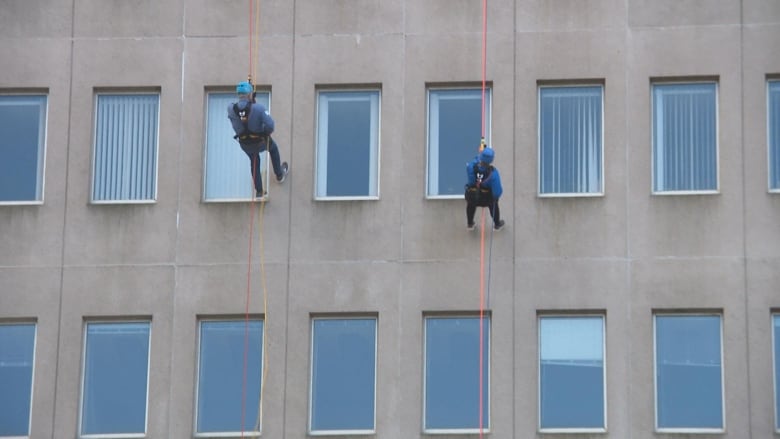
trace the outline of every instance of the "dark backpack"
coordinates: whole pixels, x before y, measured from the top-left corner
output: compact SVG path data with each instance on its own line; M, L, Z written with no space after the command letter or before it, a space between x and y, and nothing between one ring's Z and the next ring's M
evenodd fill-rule
M248 125L248 119L251 112L252 105L250 102L243 110L238 108L238 103L234 103L233 110L242 123L244 128L242 132L236 134L233 138L244 144L254 144L263 140L266 136L259 133L250 132Z
M465 195L465 199L470 203L479 206L488 207L492 201L492 191L486 187L482 187L482 182L486 181L492 173L493 169L494 169L492 165L487 168L486 172L479 172L475 167L476 185L466 186Z

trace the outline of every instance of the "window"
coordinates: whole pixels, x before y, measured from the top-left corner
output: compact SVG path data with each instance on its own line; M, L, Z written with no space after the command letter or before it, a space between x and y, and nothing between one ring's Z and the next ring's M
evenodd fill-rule
M780 192L780 80L768 81L768 131L769 153L769 187L771 192Z
M716 83L688 83L686 84L652 84L653 102L653 132L653 191L657 193L672 192L714 192L718 191L717 121Z
M315 195L317 199L376 199L378 195L379 131L379 91L319 91L318 100Z
M463 89L428 89L428 142L427 197L462 198L464 189L466 163L472 160L477 153L482 133L482 88L467 88ZM490 114L490 89L485 90L485 125L489 128ZM490 140L486 130L486 143Z
M0 423L0 437L25 437L30 435L30 418L32 399L33 374L36 326L31 324L0 324L0 390Z
M260 432L259 412L261 393L261 380L263 373L263 321L255 319L247 321L242 320L222 321L201 321L198 370L196 435L213 433L232 434L236 436L243 431ZM240 424L244 418L243 428ZM246 370L244 362L246 357Z
M375 427L376 330L376 318L314 318L312 324L312 352L311 375L310 416L310 433L315 434L373 434Z
M483 317L481 329L479 317L448 317L425 317L425 324L424 417L424 429L426 433L444 433L448 432L469 433L478 432L480 428L480 414L482 419L482 429L489 429L489 394L490 320ZM480 344L480 332L483 338ZM483 361L480 368L480 357ZM480 400L483 406L480 411Z
M86 324L82 382L82 390L80 424L80 433L81 437L99 435L130 435L134 437L144 436L146 429L150 337L150 322L144 322L91 322Z
M539 193L546 196L561 195L601 195L603 191L603 86L541 86L539 90Z
M47 97L43 95L2 95L0 99L0 149L2 156L0 163L0 204L42 202L46 128Z
M773 324L773 333L772 331L773 347L774 378L775 394L775 427L776 431L780 432L780 314L774 314L772 318Z
M251 199L255 192L252 177L250 160L233 137L235 133L230 122L227 117L227 111L237 100L235 93L208 93L207 98L205 170L205 181L204 200L209 201L221 201L246 200ZM261 170L263 181L263 188L268 188L268 152L261 153ZM257 92L256 102L269 109L270 92Z
M656 428L660 431L687 432L722 432L724 427L722 358L721 343L721 317L717 315L655 315L655 372Z
M96 98L96 115L93 166L92 201L98 203L121 202L153 202L156 196L159 94L98 94Z
M544 316L539 318L539 402L540 430L545 431L606 431L604 344L604 318L600 316Z

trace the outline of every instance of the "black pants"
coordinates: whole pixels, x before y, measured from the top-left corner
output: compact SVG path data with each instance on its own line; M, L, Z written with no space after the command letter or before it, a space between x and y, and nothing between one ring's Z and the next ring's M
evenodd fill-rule
M274 174L279 178L283 173L278 146L269 135L268 140L264 139L258 143L250 144L241 144L242 150L246 153L250 160L250 172L254 179L255 190L263 194L262 176L260 170L260 153L266 151L267 144L270 143L269 153Z
M467 204L466 210L467 222L469 225L474 223L474 218L477 207L487 207L493 219L494 225L498 225L500 221L500 212L498 199L492 197L492 194L484 192L478 194L472 190L471 192L467 189L465 197Z

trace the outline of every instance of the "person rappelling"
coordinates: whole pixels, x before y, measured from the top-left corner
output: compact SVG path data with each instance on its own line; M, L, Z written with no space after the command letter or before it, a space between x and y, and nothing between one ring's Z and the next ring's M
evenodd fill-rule
M466 165L467 179L465 190L467 225L468 230L474 230L476 226L474 218L477 207L487 207L494 222L493 230L497 231L501 230L505 223L500 217L499 200L503 192L499 170L492 165L495 155L494 149L486 145L473 160Z

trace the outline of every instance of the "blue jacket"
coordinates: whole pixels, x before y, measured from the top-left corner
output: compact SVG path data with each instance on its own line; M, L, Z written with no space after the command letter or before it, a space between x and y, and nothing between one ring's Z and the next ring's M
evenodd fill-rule
M266 136L271 134L274 130L275 124L269 112L263 105L255 103L253 104L246 100L240 100L237 104L239 110L245 109L248 105L252 106L249 114L247 126L249 133L262 135ZM234 110L234 104L230 104L228 108L228 116L234 130L237 135L244 134L245 127L239 116Z
M497 168L492 167L492 170L487 178L481 182L480 186L481 188L490 189L493 198L497 199L502 195L503 191L499 172ZM467 175L467 186L471 187L476 186L477 182L478 174L484 175L491 166L490 165L484 166L481 165L478 156L466 165Z

